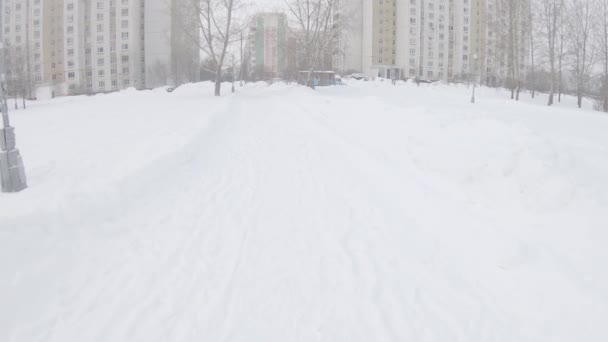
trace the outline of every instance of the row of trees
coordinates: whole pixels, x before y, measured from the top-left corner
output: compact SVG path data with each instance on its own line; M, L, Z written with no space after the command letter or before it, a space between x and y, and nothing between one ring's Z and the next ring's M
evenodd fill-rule
M557 94L557 101L561 101L562 93L567 92L577 95L577 105L581 107L585 96L597 98L596 109L608 112L608 0L527 0L529 8L529 37L527 43L529 47L529 68L528 87L533 93L543 82L548 84L548 106L553 105ZM545 74L549 79L540 78Z
M20 99L24 109L26 105L26 99L30 99L34 96L35 86L35 78L29 62L29 48L18 48L6 43L4 45L4 52L3 61L0 61L5 64L6 76L5 83L6 81L7 96L13 97L15 109L18 109L19 103L18 99Z
M487 47L487 37L480 37L479 50L484 58L476 67L482 75L482 82L488 85L505 86L511 90L511 99L518 100L522 89L528 89L532 97L536 96L538 91L547 92L549 106L561 101L564 93L576 95L579 108L583 106L583 99L587 97L596 98L595 109L608 112L608 0L498 0L496 4L496 18L488 21L489 30L496 34L495 46ZM506 72L497 83L490 82L484 76L487 58L496 58L497 64L503 65Z
M507 73L504 85L511 89L511 98L518 100L521 90L527 88L534 98L537 91L546 91L548 95L548 105L553 105L556 100L561 102L562 94L569 93L577 96L581 108L584 96L592 96L598 100L597 108L608 112L608 0L504 0L498 2L498 15L494 23L499 45L495 50L501 50L501 62L506 64ZM219 96L222 74L230 65L229 56L235 45L241 47L239 64L243 65L245 56L242 51L244 31L250 18L247 13L248 5L241 0L181 0L189 2L198 15L201 38L194 41L214 67L216 84L215 93ZM337 0L284 0L291 20L292 35L297 40L299 69L309 71L305 81L310 84L310 75L319 65L335 38L336 31L332 27L332 16Z
M182 34L189 38L206 56L205 71L214 73L215 89L215 96L220 96L223 76L227 71L234 76L237 64L241 72L246 69L247 55L244 51L244 33L247 29L251 20L250 5L246 0L178 0L183 2L181 7L187 11L193 11L198 21L194 24L198 27L199 35L188 34L191 23L185 23L182 27ZM311 84L311 74L320 64L334 39L336 32L332 27L332 17L336 0L284 0L291 20L291 35L295 38L298 51L298 62L300 69L308 71L305 82Z

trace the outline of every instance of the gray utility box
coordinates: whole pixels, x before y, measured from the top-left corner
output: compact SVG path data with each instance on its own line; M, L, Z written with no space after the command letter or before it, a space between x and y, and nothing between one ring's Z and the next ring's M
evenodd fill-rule
M1 186L2 192L18 192L27 188L27 182L23 162L19 150L15 148L15 136L13 127L8 127L0 130L0 168Z
M20 154L18 150L12 150L10 151L0 151L0 166L2 185L2 192L18 192L27 188L27 182L25 174L25 170L23 164Z
M0 151L9 151L15 149L16 140L14 131L14 127L6 127L8 128L0 129Z

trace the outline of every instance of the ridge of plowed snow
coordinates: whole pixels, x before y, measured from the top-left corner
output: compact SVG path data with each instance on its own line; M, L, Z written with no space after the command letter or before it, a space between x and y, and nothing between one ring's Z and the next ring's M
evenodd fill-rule
M234 95L212 98L210 83L184 85L170 94L162 90L52 100L13 115L32 187L23 193L0 196L0 341L465 341L607 341L603 323L608 314L608 231L608 135L608 117L593 113L502 100L503 93L480 88L478 105L468 104L468 89L459 87L353 82L346 86L312 90L291 85L249 84Z

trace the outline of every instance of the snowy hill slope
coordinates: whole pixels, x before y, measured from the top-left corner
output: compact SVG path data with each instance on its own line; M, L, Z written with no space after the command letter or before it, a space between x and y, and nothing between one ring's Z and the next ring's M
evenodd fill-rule
M0 341L591 341L607 341L608 333L604 328L608 307L608 116L569 108L546 108L536 103L510 103L500 91L481 88L477 105L468 104L468 89L459 87L399 85L354 82L345 87L325 88L315 92L298 86L250 84L235 94L213 99L209 84L187 85L170 94L160 90L52 100L13 115L28 172L31 188L20 194L0 194Z

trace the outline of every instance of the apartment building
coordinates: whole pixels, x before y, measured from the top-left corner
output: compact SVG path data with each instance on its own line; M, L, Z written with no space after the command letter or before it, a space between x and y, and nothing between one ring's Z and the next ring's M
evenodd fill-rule
M268 79L284 77L287 71L288 61L288 41L287 18L284 13L258 13L251 21L249 30L248 45L250 60L250 71L254 79Z
M143 22L144 0L120 0L102 1L86 0L82 1L64 0L65 6L64 20L65 24L64 38L65 52L64 56L66 68L68 93L92 93L112 91L132 87L140 89L145 87L144 27Z
M388 3L396 8L392 12L395 17L394 36L397 43L393 51L394 55L393 63L389 66L402 71L402 77L411 78L447 81L468 73L471 58L470 43L471 36L470 23L470 14L471 10L469 0L456 1L452 0L370 0L376 3ZM385 65L373 63L370 69L378 76L390 78L394 75L387 74L391 70ZM383 29L377 25L379 20L374 16L374 23L373 30L377 31ZM377 52L373 50L372 54L375 58ZM373 13L378 13L376 8ZM381 12L377 16L383 16Z
M167 43L171 38L164 39L159 35L174 32L171 7L164 11L160 6L168 2L160 0L1 0L1 28L7 52L7 75L10 80L9 85L15 92L27 88L28 96L53 96L108 92L133 87L139 89L171 83L169 77L159 80L147 81L146 76L156 76L151 71L158 62L163 62L169 70L179 61L172 57L175 46ZM191 63L178 63L190 66L189 73L198 76L198 48L192 48L194 41L188 46L181 49L189 54ZM170 56L165 60L159 57L159 53ZM145 10L148 4L153 10ZM145 57L150 57L151 61L147 62ZM146 45L146 36L150 44ZM151 51L146 54L146 47Z
M363 54L363 6L364 0L334 0L333 27L336 31L334 34L334 41L332 45L332 63L334 71L343 74L347 74L355 72L361 72L362 68Z
M473 50L478 52L478 60L476 65L474 66L480 78L481 83L495 86L503 82L508 78L508 39L505 35L506 27L506 21L508 0L475 0L473 4L476 15L474 23L474 31ZM520 61L521 65L526 65L528 57L528 47L523 43L521 53L522 61ZM526 32L518 32L523 35L527 34ZM527 39L523 36L519 39Z
M40 1L35 1L4 0L2 3L2 9L0 13L2 14L2 38L4 43L6 71L7 82L9 87L17 83L24 89L35 80L40 78L39 72L41 67L39 63L34 63L34 56L40 56L40 28L34 29L33 20L39 20L40 14Z
M4 0L0 0L0 46L4 46L2 45L4 41L3 36L4 27L3 22L3 14L2 14L4 10Z
M469 80L476 75L482 75L483 81L496 82L506 76L502 42L496 33L497 17L503 0L342 0L334 16L339 33L336 40L334 56L334 68L340 72L358 70L372 78L377 77L401 79L406 78L449 81Z
M380 0L378 1L372 1L371 6L372 19L371 44L370 58L368 60L373 68L378 70L380 76L388 78L400 78L397 60L397 0Z
M193 10L191 2L176 0L147 0L145 6L144 20L145 34L145 65L146 71L145 76L147 89L167 84L175 86L187 82L195 82L200 80L200 50L197 44L193 39L199 39L199 23L196 10Z

